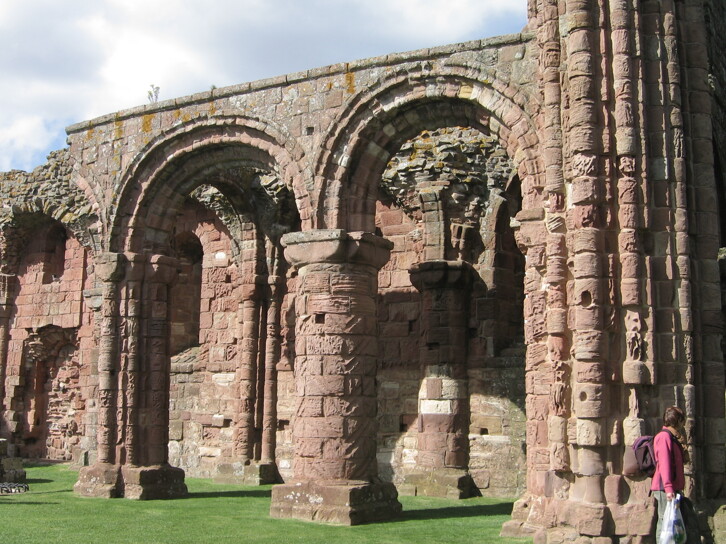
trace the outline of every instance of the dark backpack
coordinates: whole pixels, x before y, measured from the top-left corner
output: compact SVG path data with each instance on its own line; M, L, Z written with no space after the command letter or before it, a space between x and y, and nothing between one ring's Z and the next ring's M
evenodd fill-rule
M631 448L627 448L625 454L623 464L623 474L627 476L640 476L644 475L650 477L654 475L656 466L653 445L654 436L646 435L638 438L634 443Z

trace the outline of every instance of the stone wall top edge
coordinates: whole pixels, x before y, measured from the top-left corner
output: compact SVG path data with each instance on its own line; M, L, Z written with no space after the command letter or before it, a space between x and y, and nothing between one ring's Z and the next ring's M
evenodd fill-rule
M157 113L212 100L287 85L294 83L343 73L368 69L430 58L436 58L461 52L526 43L534 39L534 33L530 32L517 33L405 52L394 53L343 63L339 63L255 81L218 88L186 96L128 108L66 126L66 132L69 136L102 125L142 115Z

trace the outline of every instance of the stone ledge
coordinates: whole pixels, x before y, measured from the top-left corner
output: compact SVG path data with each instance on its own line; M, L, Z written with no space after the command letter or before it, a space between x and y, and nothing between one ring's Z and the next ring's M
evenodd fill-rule
M221 483L243 485L260 485L280 483L282 481L275 463L267 463L255 462L247 464L240 462L230 462L226 463L220 463L217 467L216 473L213 478L214 482Z
M398 494L394 485L390 483L369 483L353 484L349 483L331 484L320 484L313 482L283 484L273 487L270 514L272 518L289 518L343 525L355 525L394 518L400 513L402 508L397 498Z
M432 470L412 470L405 474L400 489L402 494L417 496L437 497L455 499L464 499L481 495L471 475L464 469L444 468Z

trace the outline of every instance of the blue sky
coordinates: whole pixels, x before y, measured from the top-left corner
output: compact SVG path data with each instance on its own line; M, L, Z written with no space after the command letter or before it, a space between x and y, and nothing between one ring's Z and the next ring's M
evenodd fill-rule
M29 170L44 162L49 151L65 147L65 127L73 123L145 103L151 83L159 87L160 101L209 89L213 85L221 87L345 61L517 32L526 24L526 0L81 0L0 0L0 171L15 169Z

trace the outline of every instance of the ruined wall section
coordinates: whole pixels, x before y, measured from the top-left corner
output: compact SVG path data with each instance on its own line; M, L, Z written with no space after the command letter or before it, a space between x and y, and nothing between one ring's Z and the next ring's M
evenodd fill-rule
M0 432L9 439L9 447L14 454L63 460L83 461L89 451L94 449L94 423L93 406L96 347L91 299L94 286L90 229L94 227L95 215L86 198L70 181L70 158L67 149L49 154L47 163L30 173L14 171L0 175L0 190L4 204L0 220L3 235L0 248L4 282L3 342L6 347L2 356L0 378L3 382L0 401L4 409Z
M90 232L97 228L98 209L74 183L72 171L73 159L70 154L70 150L67 148L51 152L48 156L47 162L29 173L17 170L6 172L0 172L0 191L4 205L0 217L0 225L5 226L12 223L19 217L25 214L43 214L62 223L87 247L93 247ZM6 246L2 253L1 262L5 263L14 256L8 252L11 248Z
M155 146L190 132L200 132L198 145L223 145L238 126L261 131L287 150L299 169L298 178L291 178L284 165L280 165L283 182L294 187L303 228L322 227L323 210L340 205L332 200L323 202L317 191L323 181L312 177L321 153L327 152L323 144L337 123L364 93L375 92L384 85L399 85L410 76L415 78L445 72L453 78L478 78L482 72L488 74L485 83L508 92L516 86L522 97L534 83L534 63L526 51L532 35L513 35L503 37L399 54L321 68L262 81L225 88L121 112L69 127L70 154L76 159L73 177L91 181L95 198L104 203L104 232L111 233L118 200L130 175ZM382 474L390 476L406 462L416 464L410 441L400 440L402 431L415 423L419 377L417 320L420 313L419 296L411 286L408 271L416 261L414 246L422 247L413 222L387 199L379 203L382 217L391 212L381 224L382 235L395 241L394 258L381 272L381 298L387 302L382 314L381 352L385 353L384 376L379 393L382 436L380 455ZM294 357L294 277L290 277L283 305L283 356L278 368L278 398L277 465L283 478L291 475L292 442L291 427L295 403L292 364ZM521 309L504 307L517 299L505 296L503 289L500 302L505 321L497 320L493 306L487 318L473 327L489 339L473 349L479 359L502 333L512 340L521 326ZM477 443L488 440L481 432L507 431L512 420L521 426L522 400L517 392L507 406L501 405L491 412L486 401L477 402ZM521 478L514 474L521 466L517 461L507 484L494 491L510 495L521 488ZM175 408L172 421L174 435L179 440L178 429L191 424L176 421L177 416L195 418L190 409L179 411ZM182 380L201 379L194 372L174 374L178 384ZM500 273L490 266L481 268L487 282ZM188 369L191 359L182 357L174 364ZM483 384L492 377L480 370L477 383ZM187 469L192 461L175 457ZM480 399L490 394L482 384ZM226 430L209 426L208 434ZM247 145L257 145L251 139L239 138ZM222 452L211 450L210 461ZM469 94L450 99L470 100ZM240 236L225 222L234 238ZM493 417L496 421L483 421L481 417ZM310 205L301 197L310 194ZM521 360L521 352L509 360ZM492 228L497 220L488 217ZM199 431L198 441L205 442ZM395 104L381 104L387 109Z
M551 542L647 541L653 510L645 481L621 475L622 452L641 434L652 433L666 404L679 403L688 413L688 445L697 461L686 469L695 498L724 496L724 397L713 171L712 128L724 132L723 92L709 87L705 53L710 50L713 74L724 75L719 56L724 7L714 0L531 0L529 4L531 35L516 35L341 64L132 109L69 127L70 149L57 156L72 169L67 187L83 186L87 198L99 203L98 246L108 252L102 315L107 332L124 323L155 325L141 337L155 340L165 331L168 288L176 271L172 239L178 204L209 177L245 202L253 192L240 170L270 174L265 190L294 192L301 222L283 224L306 231L287 238L295 248L287 258L301 273L270 265L279 256L278 235L245 220L230 227L220 212L205 237L199 218L182 219L201 245L225 241L215 252L240 250L235 254L240 282L227 276L230 265L203 267L200 290L199 343L173 362L172 435L178 461L207 476L222 458L247 466L275 447L257 436L274 430L259 408L263 338L278 325L261 319L271 278L288 291L281 303L277 412L277 464L283 478L300 477L311 490L326 476L375 475L403 483L409 466L431 473L450 467L492 494L519 492L525 460L516 447L526 441L526 491L504 532ZM26 311L14 301L54 276L24 263L30 257L50 264L49 251L32 252L11 244L16 232L54 226L47 222L17 223L14 218L2 232L0 351L5 416L29 415L19 365L46 326L63 328L63 313L57 322ZM154 422L128 444L129 460L166 462L166 353L162 339L147 353L133 351L132 364L150 355L157 375L140 408L132 402L123 417L153 416ZM101 336L104 385L88 396L102 400L98 456L116 472L121 463L111 376L130 334ZM490 140L494 168L505 181L486 189L445 169L471 141L471 134L459 132L451 148L430 146L427 138L442 143L452 126L477 129ZM379 293L356 284L356 268L369 265L328 250L390 246L369 232L363 237L332 228L374 231L394 244L378 277ZM116 316L117 266L131 251L154 251L136 260L151 265L145 292L129 290L129 314ZM22 195L4 214L47 215L67 226L76 220L52 209L19 172L2 178ZM348 391L343 386L353 373L339 367L337 340L354 350L366 348L365 377ZM364 430L356 434L340 404L356 396L365 410ZM378 472L368 449L346 468L335 447L357 454L371 444L378 424ZM284 491L273 493L273 512L287 517L294 508ZM152 496L176 496L183 486L170 486L166 467ZM90 307L100 308L90 263L84 281ZM131 313L155 291L158 315ZM407 153L392 176L378 176L398 150ZM67 248L87 247L82 229L72 229ZM78 350L93 369L92 339ZM85 439L95 435L92 410L87 410ZM89 487L106 468L81 472ZM77 337L92 321L82 305ZM710 17L710 47L703 31L703 5ZM350 318L365 318L361 333L349 331ZM30 327L14 327L15 313L30 320ZM228 394L226 381L233 373L239 389ZM482 240L478 247L469 236L476 224ZM526 343L526 370L522 366L521 332ZM379 331L371 325L372 307L377 308ZM346 297L326 306L337 288ZM227 359L240 343L245 346L239 358ZM193 465L207 447L207 465ZM331 269L345 280L333 285ZM188 437L194 453L182 454ZM87 493L117 493L118 488Z

